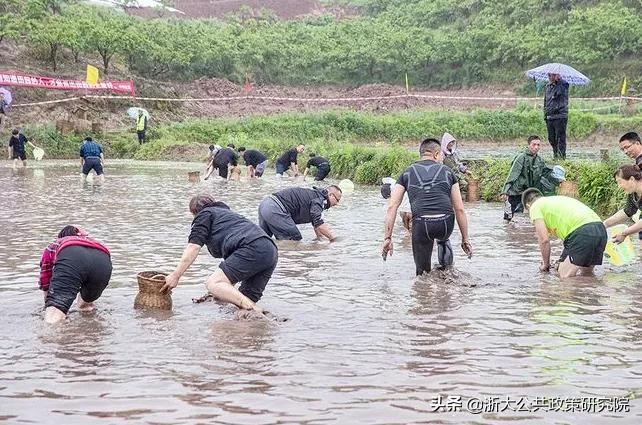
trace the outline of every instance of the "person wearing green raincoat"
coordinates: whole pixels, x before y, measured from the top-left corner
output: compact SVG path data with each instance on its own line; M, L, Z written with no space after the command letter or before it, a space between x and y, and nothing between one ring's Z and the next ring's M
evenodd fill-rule
M522 193L527 189L533 187L539 187L542 176L545 166L544 160L538 154L540 149L541 141L540 137L535 135L528 136L528 149L524 152L517 155L513 161L501 193L501 198L506 204L504 212L504 220L508 221L512 220L514 213L524 211L521 199Z

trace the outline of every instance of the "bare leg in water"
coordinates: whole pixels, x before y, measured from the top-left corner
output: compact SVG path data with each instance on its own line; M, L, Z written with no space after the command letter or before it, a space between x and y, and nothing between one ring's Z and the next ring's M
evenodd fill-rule
M66 319L67 315L57 308L52 306L48 306L45 311L45 315L44 319L46 323L51 324L58 323Z
M559 264L558 270L560 278L563 279L580 275L581 276L588 276L593 275L593 266L587 267L576 266L570 262L570 257L567 256L565 260Z
M252 301L235 288L232 283L220 269L209 277L206 283L206 287L209 293L216 299L233 304L241 309L252 310L262 313L264 311Z
M84 301L80 295L81 294L78 294L76 302L77 306L80 311L93 311L94 309L94 303L92 302L88 302Z

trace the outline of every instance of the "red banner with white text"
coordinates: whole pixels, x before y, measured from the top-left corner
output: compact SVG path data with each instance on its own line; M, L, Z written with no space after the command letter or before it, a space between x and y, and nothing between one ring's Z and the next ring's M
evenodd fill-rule
M102 81L96 84L89 84L85 81L77 80L68 80L53 78L29 75L5 73L0 72L0 86L7 86L30 87L58 90L90 90L95 91L106 90L118 93L128 93L132 96L135 96L135 91L133 81Z

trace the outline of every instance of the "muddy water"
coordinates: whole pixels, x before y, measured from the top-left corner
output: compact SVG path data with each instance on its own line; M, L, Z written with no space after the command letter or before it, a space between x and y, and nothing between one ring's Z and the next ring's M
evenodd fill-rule
M102 424L291 423L295 424L406 423L541 423L638 424L642 421L639 397L642 387L642 293L639 264L625 269L601 268L596 278L564 283L537 274L537 247L529 225L503 226L499 205L482 204L468 205L476 256L470 261L458 252L457 267L463 280L445 283L438 278L415 280L409 240L397 225L395 255L384 264L379 255L384 204L375 188L359 188L325 216L342 240L333 244L312 242L312 228L303 226L305 242L281 244L279 265L260 304L289 321L280 323L234 320L234 310L212 303L192 304L190 299L204 294L203 280L218 264L204 251L173 294L174 310L170 313L149 313L132 310L138 270L168 270L176 263L187 238L190 221L186 200L200 189L210 188L233 208L256 220L257 203L267 193L289 184L269 178L259 183L187 182L187 173L193 166L156 163L110 163L105 186L80 185L76 162L50 162L16 174L4 162L0 170L0 304L4 319L0 331L0 423ZM37 281L39 254L63 224L80 223L112 249L115 269L112 281L93 313L71 312L68 322L58 327L44 327ZM538 396L560 401L564 398L630 397L630 411L585 413L569 410L517 412L517 403L533 402ZM476 415L470 400L496 397L512 401ZM437 411L437 396L450 401L451 411Z

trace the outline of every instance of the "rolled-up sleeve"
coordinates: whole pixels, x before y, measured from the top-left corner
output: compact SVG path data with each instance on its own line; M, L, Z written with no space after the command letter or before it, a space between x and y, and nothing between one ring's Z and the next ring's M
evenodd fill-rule
M210 212L200 212L194 219L192 223L191 231L188 239L189 243L195 244L201 246L205 245L207 241L210 236L211 230L212 217Z
M323 199L316 199L311 202L310 208L310 212L311 222L314 228L318 227L324 224L323 215Z

